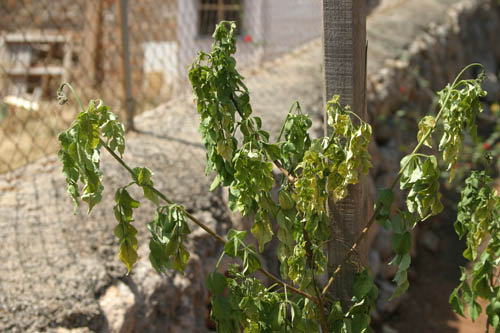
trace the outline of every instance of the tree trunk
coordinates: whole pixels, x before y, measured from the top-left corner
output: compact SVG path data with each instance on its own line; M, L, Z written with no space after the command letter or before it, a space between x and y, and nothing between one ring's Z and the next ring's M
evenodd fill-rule
M336 94L340 95L340 102L344 105L350 105L355 113L363 119L366 119L366 99L365 95L366 83L366 25L365 0L323 0L323 12L324 88L325 103ZM360 183L350 187L348 197L336 204L329 202L329 211L331 235L331 240L328 244L328 271L329 277L342 261L354 242L356 237L366 223L365 203L366 199L363 189L363 178L360 176ZM347 264L343 269L330 289L330 293L334 298L340 300L344 308L348 306L352 295L352 290L356 266ZM357 261L364 261L365 254L359 253L351 259ZM326 119L325 112L325 135L330 135Z

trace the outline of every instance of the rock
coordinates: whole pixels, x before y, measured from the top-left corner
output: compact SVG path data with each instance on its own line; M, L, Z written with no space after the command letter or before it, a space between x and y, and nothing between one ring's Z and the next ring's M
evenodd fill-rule
M381 267L381 277L386 280L392 280L392 278L396 275L398 268L398 266L396 265L391 265L389 264L392 259L392 257L390 260L383 263Z
M432 231L428 230L427 230L419 234L418 241L420 241L418 242L428 250L432 252L437 252L439 248L439 239Z
M393 328L389 325L388 324L384 324L382 327L382 333L398 333L399 331Z
M87 328L77 328L71 329L63 327L59 327L55 329L55 333L92 333L93 331Z
M379 122L376 127L374 131L376 143L380 145L385 145L388 141L392 139L396 131L394 127L385 119L384 120Z
M382 158L380 155L379 149L374 140L372 140L368 146L368 150L371 156L372 169L370 170L370 174L373 175L377 175L381 167L383 167L382 162Z
M135 295L125 283L119 281L114 285L110 286L99 299L99 304L106 318L109 332L126 333L132 332L134 329L137 306L136 305Z
M380 260L384 261L391 260L389 259L393 257L393 252L391 242L392 236L392 232L388 231L383 228L379 228L379 231L375 239L374 245L373 246L374 250L376 250L380 256Z
M371 311L370 315L371 317L371 326L374 327L379 326L381 321L381 317L376 308L373 308Z
M169 332L205 332L206 304L207 295L204 284L207 271L215 266L214 261L204 257L203 265L198 255L192 251L190 258L185 268L184 275L171 271L164 275L158 274L152 267L147 257L142 255L147 252L147 245L142 245L138 252L141 258L130 275L128 283L134 292L137 304L135 332L164 332L167 327Z
M487 93L486 100L491 103L498 101L500 98L500 85L497 74L493 72L489 72L486 74L486 78L483 85L483 89L487 91Z
M403 296L397 297L390 301L389 299L393 294L397 287L393 284L384 280L380 280L382 281L378 281L379 289L379 296L376 302L376 308L379 313L383 318L395 312L399 305Z
M416 258L418 251L418 246L417 246L419 231L418 233L418 228L415 228L411 230L412 242L410 252L410 254L412 258Z
M379 274L381 270L381 261L380 256L378 252L374 250L371 250L369 254L369 262L372 275L375 279Z
M374 211L374 205L376 200L377 192L372 175L365 178L365 191L367 199L366 202L366 206L365 210L367 218L369 218L373 215ZM368 253L368 250L372 248L373 244L378 233L379 225L375 222L371 227L362 244L362 248L364 253Z

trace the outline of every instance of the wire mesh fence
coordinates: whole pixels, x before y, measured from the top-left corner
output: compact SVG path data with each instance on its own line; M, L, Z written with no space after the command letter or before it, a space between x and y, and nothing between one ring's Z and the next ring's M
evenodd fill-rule
M256 67L319 36L321 32L320 2L304 0L148 0L127 1L122 0L0 0L0 152L0 174L58 150L56 134L66 127L78 111L75 106L62 108L57 105L56 96L57 87L63 82L70 82L84 101L90 98L101 98L125 119L163 103L187 91L187 69L199 50L208 50L212 42L211 35L217 22L221 20L232 20L238 23L238 49L237 58L240 68ZM130 77L126 81L128 68Z

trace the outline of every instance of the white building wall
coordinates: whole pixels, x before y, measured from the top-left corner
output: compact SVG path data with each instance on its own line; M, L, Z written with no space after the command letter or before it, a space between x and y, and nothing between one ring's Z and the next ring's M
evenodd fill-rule
M239 68L257 65L264 59L270 59L291 50L312 39L321 35L321 0L242 0L244 8L243 13L243 25L242 34L238 38L236 58ZM211 36L199 36L197 32L199 13L198 8L199 0L178 0L178 11L177 15L178 25L177 33L178 49L178 72L181 80L187 80L187 69L201 49L207 53L210 49L213 41ZM246 36L250 36L251 42L244 41Z
M210 51L213 41L212 36L199 36L197 31L199 15L198 5L200 0L179 0L178 5L178 21L177 38L179 45L178 65L179 73L186 73L188 68L200 50L207 52ZM262 53L262 41L264 38L264 27L263 2L270 0L242 0L244 8L243 13L243 25L242 34L238 37L236 58L239 68L257 64L260 61ZM245 36L249 35L252 42L245 42Z
M178 80L178 45L176 41L163 41L161 42L147 42L143 44L144 60L144 69L145 73L156 72L163 74L163 82L170 85Z
M322 23L321 20L321 0L265 0L265 6L264 10L265 16L265 46L264 55L265 59L269 59L291 50L310 40L321 36Z

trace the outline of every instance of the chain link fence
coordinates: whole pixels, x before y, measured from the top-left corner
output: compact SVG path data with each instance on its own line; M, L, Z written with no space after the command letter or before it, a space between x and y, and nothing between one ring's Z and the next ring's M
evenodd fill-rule
M133 115L157 106L189 91L187 76L187 69L199 50L208 50L212 42L211 35L217 22L221 20L232 20L238 23L238 48L237 59L240 68L257 68L266 61L288 52L321 35L320 1L297 0L96 0L0 0L0 173L6 172L58 150L57 133L67 127L78 111L76 107L58 106L55 94L61 82L70 82L85 101L91 98L101 98L132 127Z

